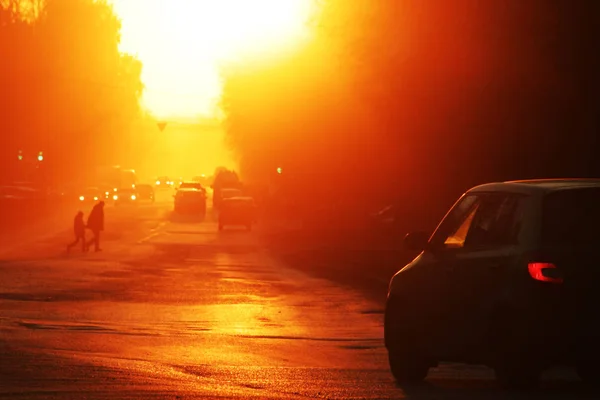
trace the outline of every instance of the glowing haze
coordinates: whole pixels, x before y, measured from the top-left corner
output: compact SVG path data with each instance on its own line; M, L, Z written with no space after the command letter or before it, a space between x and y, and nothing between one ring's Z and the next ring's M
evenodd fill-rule
M112 0L115 11L122 21L121 50L137 56L143 63L142 79L146 87L142 104L158 118L190 118L200 116L215 116L221 88L219 70L221 65L242 55L263 55L268 52L291 47L307 35L306 23L311 13L312 0Z

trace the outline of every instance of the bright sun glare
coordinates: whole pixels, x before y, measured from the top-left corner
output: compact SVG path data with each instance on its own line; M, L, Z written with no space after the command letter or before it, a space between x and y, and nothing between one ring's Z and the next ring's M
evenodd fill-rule
M292 46L308 34L306 23L310 15L312 0L112 0L115 11L122 21L121 50L137 56L143 63L142 79L146 87L143 105L159 118L206 116L214 115L221 89L219 69L222 64L244 54L258 54Z

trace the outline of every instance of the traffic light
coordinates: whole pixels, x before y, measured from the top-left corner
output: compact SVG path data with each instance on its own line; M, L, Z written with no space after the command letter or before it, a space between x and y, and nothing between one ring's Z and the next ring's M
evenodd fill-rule
M22 161L24 157L23 158L23 154L22 150L19 150L18 153L18 160L21 161Z
M43 152L40 151L38 154L37 158L40 162L44 160Z

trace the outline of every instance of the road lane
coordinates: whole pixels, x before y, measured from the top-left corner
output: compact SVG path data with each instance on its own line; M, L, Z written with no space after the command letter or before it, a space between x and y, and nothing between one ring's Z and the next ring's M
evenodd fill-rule
M427 386L397 388L389 373L381 336L381 306L351 288L288 267L270 255L257 234L234 229L219 233L215 221L199 222L171 215L167 202L151 206L107 209L107 228L101 253L64 255L65 233L41 240L25 250L14 251L0 266L0 397L21 398L177 398L216 396L250 398L397 398L428 399L451 398L515 398L515 394L497 392L488 369L447 365L434 370ZM539 398L585 398L589 396L572 378L561 373L560 379L549 380Z

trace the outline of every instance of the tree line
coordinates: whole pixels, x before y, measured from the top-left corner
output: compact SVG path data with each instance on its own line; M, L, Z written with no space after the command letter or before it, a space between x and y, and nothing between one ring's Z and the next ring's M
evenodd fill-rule
M95 164L117 162L120 155L132 149L134 137L131 123L140 115L139 100L143 90L141 79L142 64L134 56L119 53L120 22L109 4L103 0L0 0L0 52L3 60L0 64L0 95L2 106L0 110L0 157L4 178L19 167L17 155L21 151L26 161L33 160L40 151L45 155L43 168L56 178L68 176L73 177Z
M282 166L298 196L305 194L305 204L342 197L370 206L396 200L437 219L457 196L472 185L489 181L543 177L598 176L600 163L597 159L600 109L597 53L600 21L599 3L590 1L570 2L557 0L453 1L393 0L323 0L312 24L313 39L278 59L256 63L249 60L229 69L224 76L223 107L226 113L227 139L239 159L243 180L267 181L275 169Z

